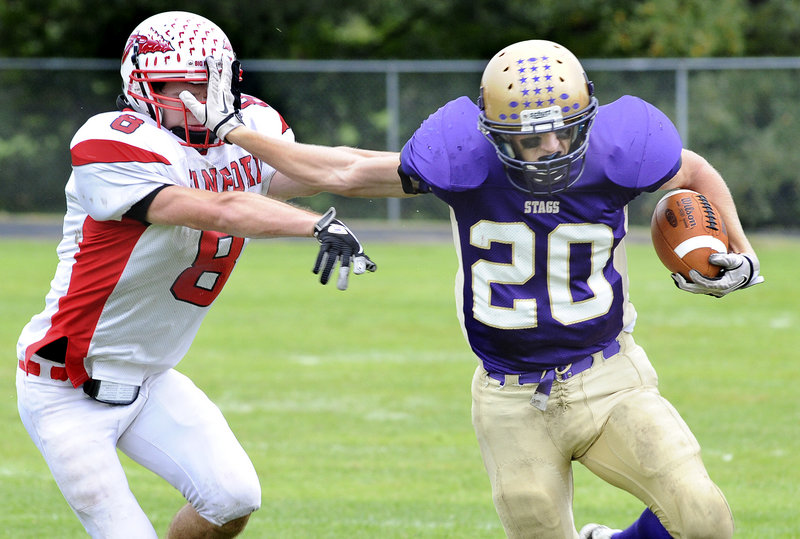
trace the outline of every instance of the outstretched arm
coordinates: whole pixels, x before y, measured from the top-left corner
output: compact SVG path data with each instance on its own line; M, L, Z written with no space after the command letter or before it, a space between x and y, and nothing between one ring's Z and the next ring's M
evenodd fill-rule
M405 197L397 170L400 163L398 153L304 144L264 135L241 125L227 135L227 141L239 146L273 167L278 171L270 183L270 195L284 199L300 196L309 196L323 191L347 196L370 197Z
M397 169L399 165L399 154L390 152L380 152L350 148L339 148L301 144L263 135L245 126L237 107L237 96L232 85L232 63L226 60L218 64L211 58L207 58L208 85L206 103L201 103L189 92L185 91L180 94L180 98L193 115L225 142L237 145L273 167L278 171L270 183L270 196L277 198L286 199L298 196L309 196L323 191L349 196L376 197L398 197L405 196Z
M213 230L241 237L264 237L313 236L315 224L321 216L297 207L250 192L228 191L219 193L179 186L170 186L159 191L150 204L145 217L148 222L161 225L184 226L201 230Z
M336 218L336 211L332 207L322 216L258 194L248 192L228 191L219 193L173 185L158 190L148 202L145 217L147 222L158 225L184 226L201 230L212 230L242 237L270 237L301 236L316 237L320 244L320 249L312 272L320 275L320 282L326 285L338 261L340 265L336 286L341 290L347 289L350 270L357 274L376 271L376 266L366 254L360 242L348 227Z

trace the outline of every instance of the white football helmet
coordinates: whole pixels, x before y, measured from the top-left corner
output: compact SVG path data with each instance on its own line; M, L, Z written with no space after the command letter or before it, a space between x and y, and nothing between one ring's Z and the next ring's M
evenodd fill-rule
M121 71L124 98L129 106L138 112L149 115L161 126L163 119L162 110L167 109L181 111L184 116L184 126L172 129L174 133L185 141L185 145L203 149L222 144L209 129L188 128L187 116L188 112L180 98L165 96L159 93L160 83L178 81L201 84L207 82L205 58L210 56L219 61L224 58L234 61L235 55L227 37L217 25L202 16L186 12L172 11L155 15L141 22L129 37L122 56Z
M513 44L500 51L490 60L483 73L478 104L480 109L479 128L494 146L512 184L519 189L537 195L556 193L565 189L577 181L583 170L590 128L597 112L598 103L593 94L593 87L577 58L567 49L557 43L541 40L529 40ZM565 154L558 153L534 162L521 160L515 153L510 137L555 131L560 140L570 140L569 151Z

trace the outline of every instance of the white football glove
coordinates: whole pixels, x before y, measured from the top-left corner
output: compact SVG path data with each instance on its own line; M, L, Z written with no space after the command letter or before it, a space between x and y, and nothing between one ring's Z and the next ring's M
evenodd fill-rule
M206 68L208 76L207 99L205 103L199 102L189 91L181 91L179 97L192 114L221 140L227 142L226 137L232 130L243 125L240 109L241 105L241 100L238 88L239 72L239 62L223 59L218 62L210 55L206 60ZM234 82L232 71L236 71L236 77Z
M691 282L687 281L680 273L673 273L672 277L677 287L686 291L697 294L705 294L717 297L722 297L731 292L763 282L764 278L759 275L760 267L759 261L755 255L732 253L714 253L709 256L709 262L722 268L722 271L718 277L710 278L704 276L695 270L690 271Z

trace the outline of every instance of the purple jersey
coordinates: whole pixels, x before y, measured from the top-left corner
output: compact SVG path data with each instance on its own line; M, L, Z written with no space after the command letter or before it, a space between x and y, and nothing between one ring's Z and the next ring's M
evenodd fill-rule
M404 147L401 156L403 171L421 180L422 189L427 188L452 208L454 239L461 258L456 298L461 322L470 345L489 372L510 373L534 372L574 362L608 346L624 327L632 326L636 313L627 300L627 277L623 241L627 228L627 204L643 191L654 191L675 174L680 166L681 140L671 121L655 107L638 98L627 96L599 108L590 136L584 173L573 187L556 195L535 197L512 187L491 143L477 130L478 107L465 96L450 102L428 118Z

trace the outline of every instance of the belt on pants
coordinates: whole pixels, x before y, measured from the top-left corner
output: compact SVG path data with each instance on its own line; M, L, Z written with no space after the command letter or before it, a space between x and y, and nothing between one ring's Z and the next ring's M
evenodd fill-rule
M530 403L544 411L554 380L564 381L592 367L594 360L593 355L589 355L577 361L558 367L537 372L522 373L518 375L518 385L533 384L538 384ZM604 360L620 352L619 340L615 340L599 352ZM507 374L488 372L488 376L504 384Z
M50 365L46 363L40 363L31 358L26 361L22 360L18 362L19 368L28 374L36 376L48 377L53 380L64 381L68 380L67 372L65 367L56 365Z
M106 404L121 405L131 404L138 397L140 386L90 378L83 385L84 392L96 401ZM19 360L18 364L20 369L30 375L58 381L68 381L68 376L65 367L58 365L51 365L52 361L37 361L38 356L34 356L26 361Z

